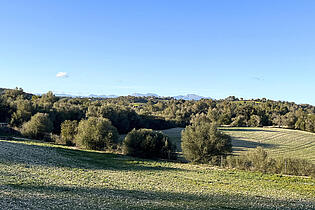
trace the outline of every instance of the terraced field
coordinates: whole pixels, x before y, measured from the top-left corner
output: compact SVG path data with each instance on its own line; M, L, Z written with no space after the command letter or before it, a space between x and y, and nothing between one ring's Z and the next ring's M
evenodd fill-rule
M0 209L281 209L315 209L315 180L311 178L275 175L266 175L259 173L218 169L203 165L196 165L173 162L146 160L110 153L81 150L72 147L60 146L28 140L0 140Z
M313 133L302 131L285 129L275 128L249 128L223 127L219 129L232 137L233 151L235 154L239 154L260 146L264 147L271 157L291 157L305 159L312 161L315 165L315 133ZM180 138L182 128L175 128L162 131L169 136L176 143L179 153L181 152L180 143L181 139Z

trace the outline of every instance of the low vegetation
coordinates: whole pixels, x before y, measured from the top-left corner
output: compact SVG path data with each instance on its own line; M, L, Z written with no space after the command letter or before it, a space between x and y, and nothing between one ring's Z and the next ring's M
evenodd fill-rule
M35 141L16 140L12 141L0 140L0 209L44 209L48 208L71 209L202 209L314 209L315 203L315 179L300 177L264 174L257 172L251 172L235 170L221 170L205 165L197 165L141 159L116 154L93 151L82 150Z
M254 150L244 153L239 156L229 156L222 161L221 165L224 167L235 168L243 170L252 171L256 171L264 173L293 175L300 176L313 176L315 179L315 164L313 164L308 160L299 159L293 158L271 158L268 154L262 147L259 147Z

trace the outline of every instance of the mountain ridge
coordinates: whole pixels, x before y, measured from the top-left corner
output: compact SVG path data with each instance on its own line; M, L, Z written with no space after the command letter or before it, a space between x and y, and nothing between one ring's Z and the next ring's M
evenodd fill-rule
M56 96L61 97L70 97L74 98L78 97L83 98L116 98L121 96L115 95L102 95L90 94L87 96L79 96L68 94L55 94ZM171 97L177 100L194 100L209 99L213 99L210 97L206 97L195 94L186 94L186 95L168 96L165 97ZM155 97L159 98L164 97L154 93L145 93L147 94L139 93L134 93L129 96L140 97Z

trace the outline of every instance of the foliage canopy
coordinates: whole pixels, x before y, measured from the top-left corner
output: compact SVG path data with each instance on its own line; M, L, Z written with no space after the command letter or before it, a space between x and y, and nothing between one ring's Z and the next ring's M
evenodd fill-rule
M202 122L196 123L186 127L182 132L182 141L181 145L184 157L188 160L193 162L208 163L210 162L213 156L224 155L232 151L231 140L229 136L222 133L222 132L218 131L217 126L213 123L209 123L204 121L200 121Z
M86 120L81 120L78 126L78 130L76 135L75 137L75 141L76 145L82 148L97 150L104 150L113 147L117 141L118 137L118 133L116 128L111 124L110 120L109 120L105 118L99 118L91 117Z
M150 129L140 129L138 130L134 129L128 133L123 142L123 153L127 155L138 157L149 158L157 158L172 159L176 158L175 150L176 151L175 145L173 145L168 136L160 132L154 131Z

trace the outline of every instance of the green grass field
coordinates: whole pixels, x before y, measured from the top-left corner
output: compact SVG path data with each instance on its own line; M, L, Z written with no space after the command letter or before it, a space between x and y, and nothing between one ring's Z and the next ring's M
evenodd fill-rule
M244 152L257 147L257 146L261 146L267 150L271 157L289 157L293 158L306 159L310 161L315 164L315 133L313 133L302 131L286 129L276 128L221 128L221 130L232 137L233 151L237 154Z
M310 161L315 164L315 133L313 133L302 131L285 129L275 128L250 128L222 127L219 129L232 137L233 152L237 155L255 148L258 146L262 146L269 153L271 157L289 157L293 158L306 159ZM164 130L163 133L169 135L172 141L176 143L179 153L181 152L180 144L181 138L180 139L182 128L174 128L172 129Z
M263 174L233 170L225 170L214 168L204 165L196 165L180 163L139 159L116 154L92 151L80 150L73 148L26 140L0 140L0 209L119 209L274 209L278 208L297 209L315 209L315 180L311 178Z

